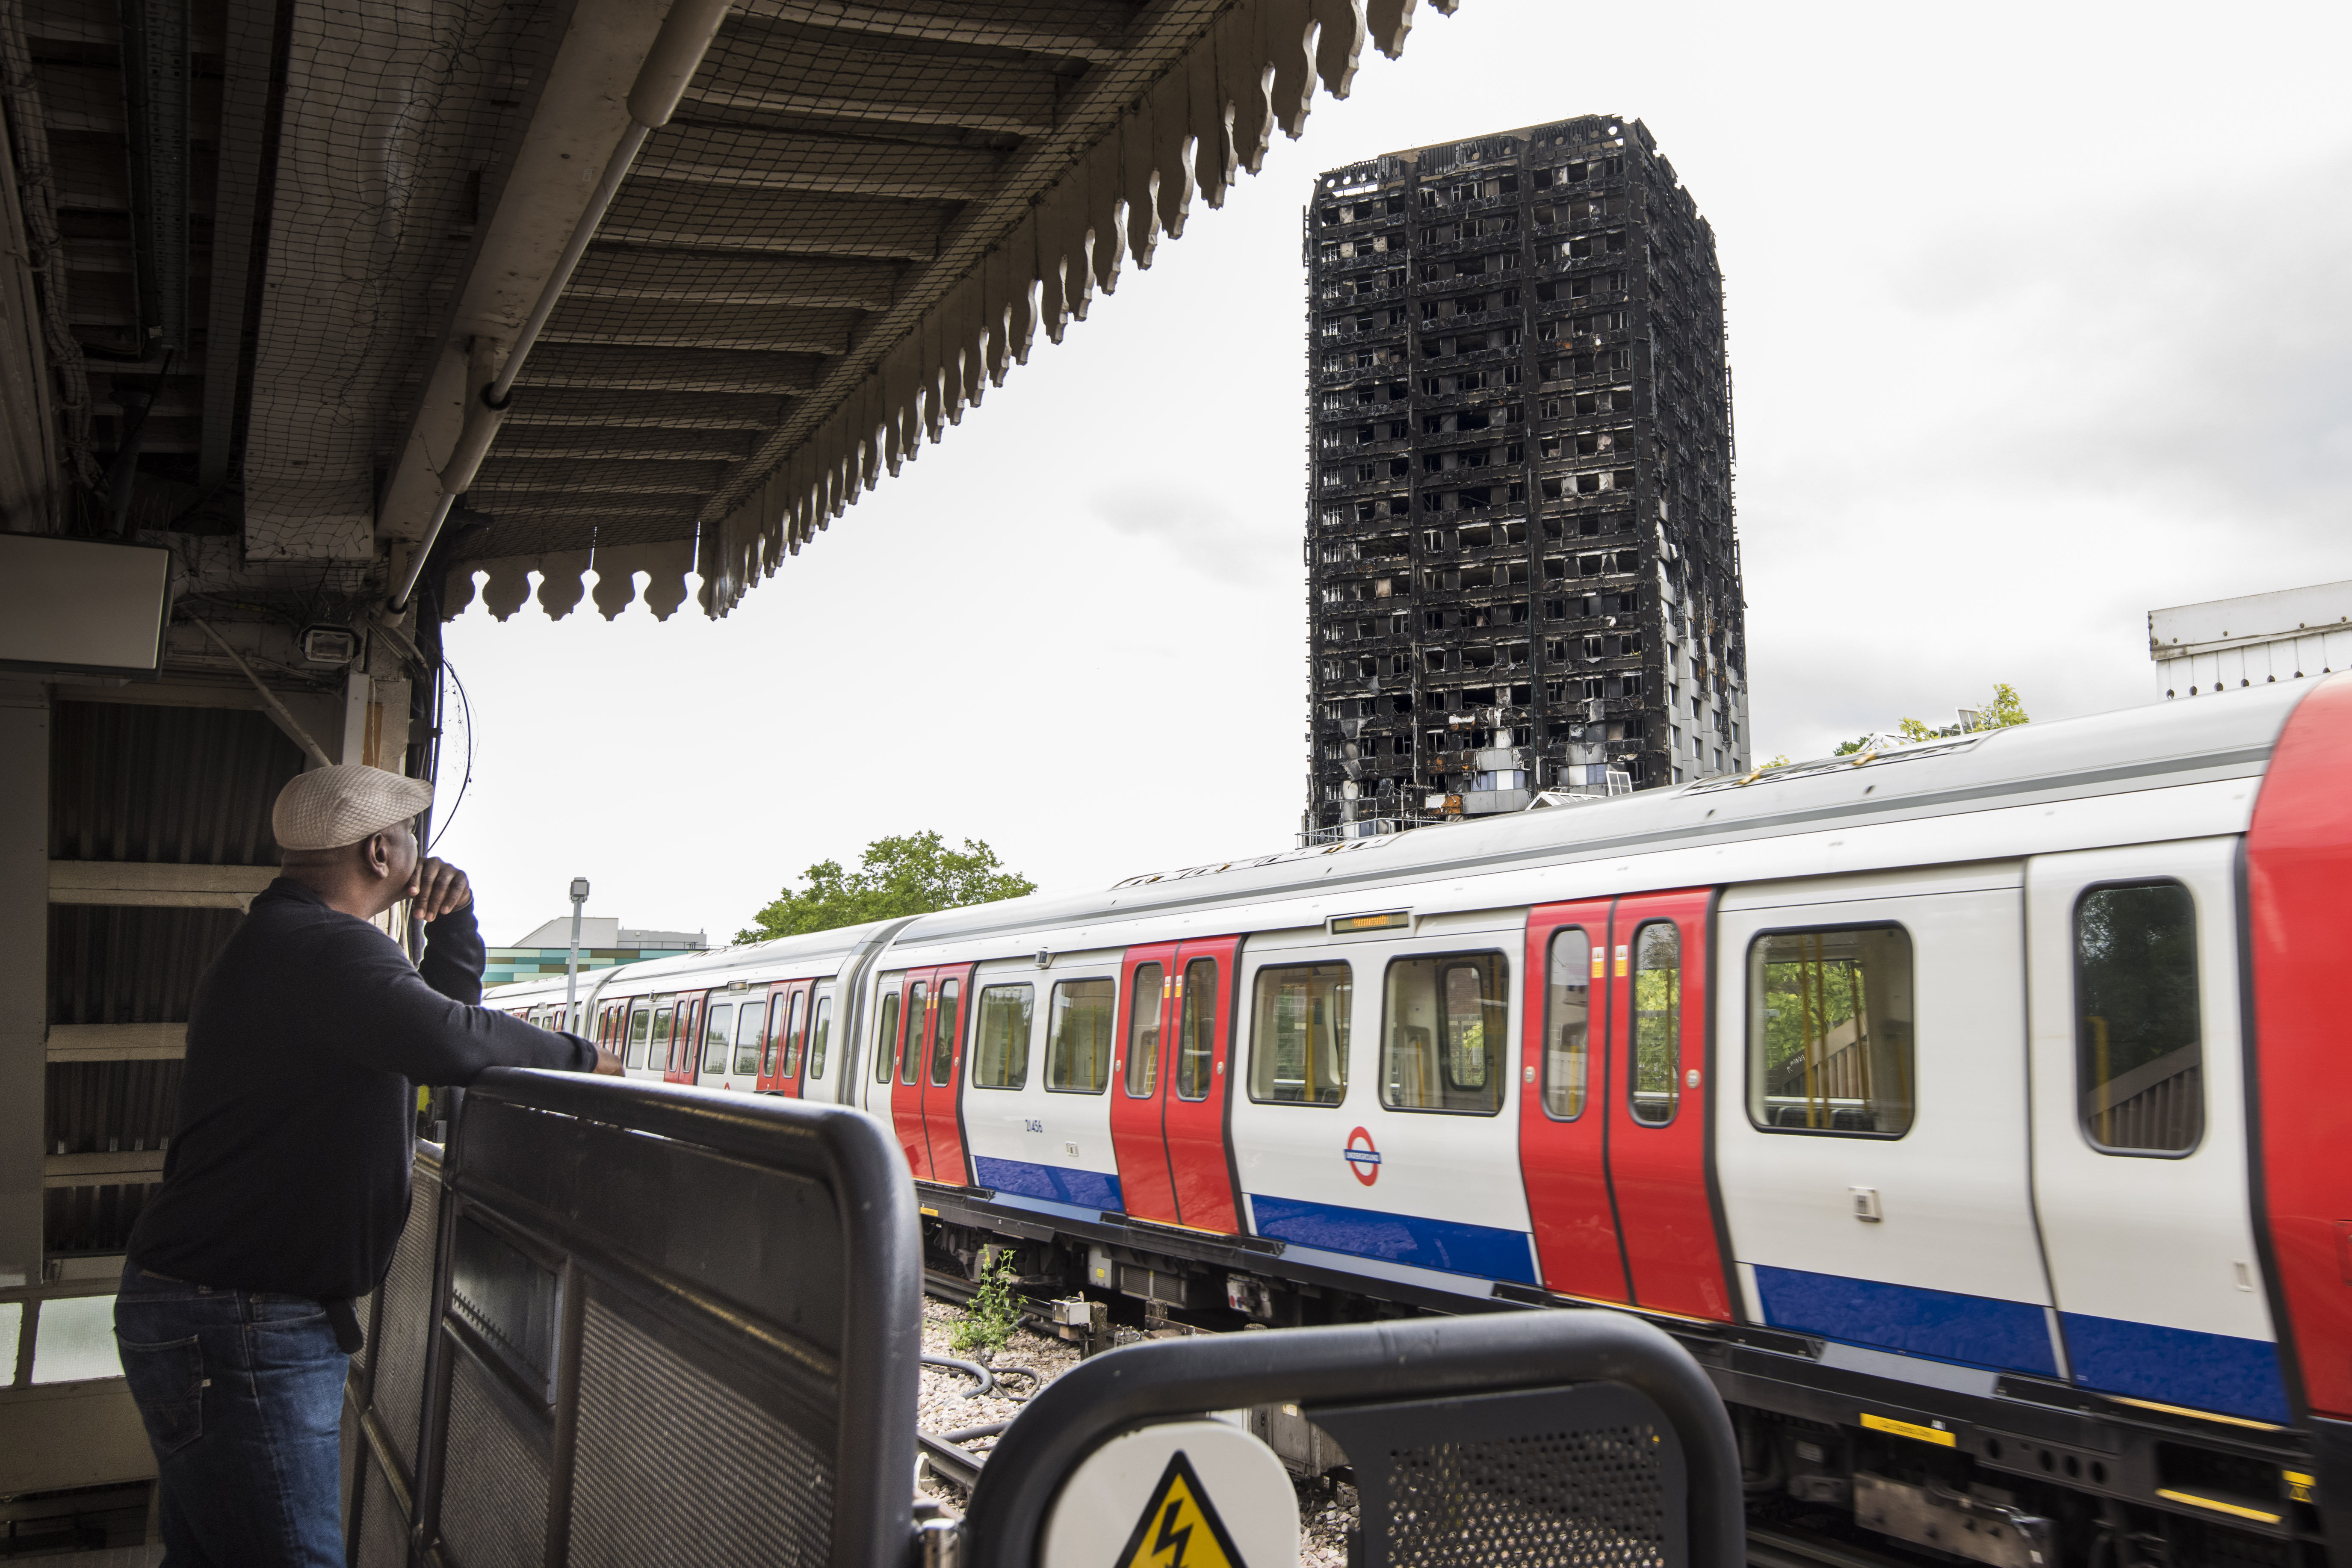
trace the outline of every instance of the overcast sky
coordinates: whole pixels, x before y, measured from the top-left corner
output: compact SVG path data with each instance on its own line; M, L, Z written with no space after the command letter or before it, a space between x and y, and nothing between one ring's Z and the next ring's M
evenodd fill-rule
M1568 5L1559 0L1466 0L1454 18L1423 11L1401 61L1369 55L1350 100L1318 100L1305 133L1136 272L901 475L866 496L724 621L582 611L551 624L534 604L499 625L478 603L446 632L474 715L472 783L438 850L472 871L494 943L562 911L570 877L593 879L590 913L725 937L814 860L851 860L876 836L928 829L989 841L1009 865L1054 890L1291 845L1305 795L1304 298L1298 222L1316 172L1389 151L1596 112L1644 120L1714 227L1727 289L1755 751L1804 757L1906 714L1940 719L2011 680L2038 721L2154 700L2144 616L2152 607L2352 576L2352 15L2333 5ZM445 812L465 773L465 741L454 726L441 776Z

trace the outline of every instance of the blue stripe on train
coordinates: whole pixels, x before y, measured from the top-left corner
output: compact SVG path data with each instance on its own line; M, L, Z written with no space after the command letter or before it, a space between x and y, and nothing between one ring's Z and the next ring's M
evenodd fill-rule
M2274 1345L2271 1342L2062 1311L2060 1315L2074 1380L2082 1386L2159 1403L2226 1413L2284 1425L2292 1419Z
M1124 1205L1118 1176L1108 1173L1026 1162L975 1156L974 1163L977 1184L1002 1193L1056 1202L1096 1211L1120 1211Z
M1248 1200L1258 1234L1307 1247L1489 1279L1537 1283L1531 1241L1528 1233L1376 1210L1361 1209L1252 1194Z
M1761 1307L1769 1325L1979 1367L2021 1371L2055 1378L2058 1373L2045 1309L2038 1305L1753 1264Z

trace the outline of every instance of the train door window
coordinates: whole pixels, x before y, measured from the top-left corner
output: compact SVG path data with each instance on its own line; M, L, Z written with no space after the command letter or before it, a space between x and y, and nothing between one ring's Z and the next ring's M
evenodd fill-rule
M659 1070L667 1070L671 1065L671 1042L675 1004L665 1003L655 1008L651 1046L648 1057L648 1065Z
M796 992L791 995L788 1016L781 1029L782 1051L782 1076L788 1079L797 1076L800 1065L801 1050L801 1037L805 993ZM778 1011L783 1011L782 999L779 998Z
M1124 1089L1130 1098L1149 1098L1156 1091L1159 1038L1166 984L1164 966L1155 963L1138 966L1131 984L1129 1034L1124 1071Z
M1382 1102L1391 1109L1491 1115L1500 1111L1505 1077L1502 1062L1507 1037L1507 962L1499 952L1402 958L1388 966L1383 1036Z
M1575 1120L1584 1109L1588 1083L1591 979L1601 973L1604 953L1580 927L1564 927L1554 932L1549 948L1542 1074L1543 1106L1547 1113L1555 1120Z
M768 1009L759 1002L746 1002L741 1005L736 1027L733 1073L741 1076L756 1076L761 1068L761 1033Z
M1199 959L1187 963L1181 983L1177 1052L1174 1067L1174 1086L1177 1096L1185 1100L1201 1100L1210 1094L1213 1074L1214 1027L1218 1001L1218 966L1213 959Z
M821 997L816 1005L807 1049L807 1078L813 1080L822 1079L824 1074L832 1018L832 997Z
M932 1086L944 1086L952 1082L952 1058L954 1047L959 1037L959 1017L960 983L950 978L940 984L933 1010L930 1032L930 1062L929 1081Z
M1678 1105L1680 1038L1682 1017L1681 955L1678 928L1670 921L1651 921L1639 926L1633 944L1632 1000L1629 1022L1629 1109L1634 1121L1662 1127L1673 1121Z
M1887 924L1792 930L1759 934L1748 949L1748 1110L1752 1122L1763 1129L1893 1137L1907 1132L1914 1119L1914 945L1902 926Z
M770 1000L766 1015L764 1048L759 1069L761 1076L774 1077L781 1044L781 1034L783 1000L782 996L773 996Z
M722 1003L709 1006L705 1021L701 1071L708 1073L722 1073L728 1070L731 1031L736 1007L733 1004Z
M917 1079L922 1047L922 1032L926 1019L926 1005L929 994L929 984L918 981L912 984L908 990L904 1045L901 1055L899 1082L912 1085Z
M881 1002L877 1032L874 1048L875 1082L888 1082L892 1075L900 1009L900 994L895 988L883 994Z
M1334 1106L1344 1100L1347 1086L1352 991L1351 968L1342 963L1269 967L1258 971L1252 1037L1250 1092L1254 1100Z
M1056 983L1053 993L1046 1068L1046 1088L1051 1091L1097 1093L1107 1087L1116 1000L1116 980L1106 978Z
M2077 1075L2083 1127L2095 1148L2108 1153L2177 1154L2195 1150L2202 1135L2202 1068L2194 900L2181 882L2165 880L2090 889L2080 897L2075 909Z
M645 1064L646 1047L650 1037L652 1010L646 1003L636 1003L631 1008L628 1025L625 1066L632 1068L642 1068Z
M1027 984L985 986L980 996L971 1081L978 1088L1019 1089L1025 1085L1034 988Z

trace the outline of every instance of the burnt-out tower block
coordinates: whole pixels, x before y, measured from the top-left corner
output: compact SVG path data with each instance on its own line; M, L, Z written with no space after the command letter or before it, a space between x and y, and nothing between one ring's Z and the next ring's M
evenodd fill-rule
M1732 420L1721 281L1711 229L1641 122L1597 115L1387 155L1319 176L1305 226L1309 293L1309 834L1376 832L1386 821L1515 810L1542 788L1598 795L1746 770L1748 753L1742 590L1732 495Z

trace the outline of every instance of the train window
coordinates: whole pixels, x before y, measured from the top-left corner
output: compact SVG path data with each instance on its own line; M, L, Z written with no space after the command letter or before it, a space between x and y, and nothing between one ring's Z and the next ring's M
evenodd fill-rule
M1492 1115L1500 1110L1506 1076L1503 1064L1507 1035L1507 961L1499 952L1404 958L1391 962L1387 974L1381 1093L1382 1103L1391 1109Z
M1218 967L1213 959L1199 959L1187 964L1181 982L1177 1051L1174 1066L1174 1089L1185 1100L1201 1100L1210 1094L1213 1074L1214 1028L1218 1000Z
M1054 988L1045 1079L1048 1090L1097 1093L1107 1088L1116 996L1116 980L1102 978L1057 983Z
M1133 973L1129 1010L1129 1028L1125 1055L1124 1089L1130 1098L1149 1098L1156 1091L1160 1031L1167 986L1164 966L1155 963L1139 965Z
M1681 956L1678 929L1670 921L1651 921L1638 927L1633 943L1633 995L1629 1029L1629 1110L1635 1122L1660 1127L1672 1121L1677 1110L1679 1087L1679 1047L1682 1016Z
M1890 924L1804 929L1760 934L1748 949L1748 1110L1759 1128L1893 1137L1907 1132L1914 1117L1914 969L1912 942L1902 926Z
M1604 950L1593 945L1581 927L1564 927L1553 933L1549 952L1542 1087L1544 1110L1556 1120L1572 1120L1581 1115L1587 1092L1591 980L1601 972Z
M944 1086L952 1082L952 1060L954 1047L959 1038L958 1017L960 982L950 979L940 984L932 1014L929 1082L934 1086Z
M645 1064L646 1046L650 1037L651 1008L647 1004L638 1003L632 1006L629 1016L625 1066L632 1068L642 1068Z
M1258 972L1252 1042L1250 1093L1254 1100L1338 1106L1346 1095L1353 980L1349 965L1340 963L1263 968Z
M728 1070L731 1027L736 1008L733 1004L720 1003L709 1007L705 1022L701 1071L708 1073L722 1073Z
M2077 1072L2083 1126L2095 1147L2108 1153L2181 1154L2198 1147L2202 1132L2202 1068L2194 900L2185 885L2168 880L2090 889L2081 896L2075 910Z
M672 1065L671 1053L672 1026L675 1008L674 1004L662 1004L655 1008L651 1043L646 1064L657 1070L667 1071Z
M900 1009L900 994L895 988L883 994L874 1052L876 1082L887 1082L891 1079Z
M828 995L819 999L811 1028L807 1052L806 1076L809 1080L822 1079L825 1070L832 1014L832 998Z
M746 1002L740 1008L735 1033L734 1073L740 1076L756 1076L760 1070L762 1026L769 1010L759 1002Z
M780 1050L783 997L774 995L770 1001L766 1016L764 1047L759 1069L761 1076L773 1077L775 1073Z
M914 982L908 989L904 1044L901 1051L899 1080L903 1085L916 1083L922 1050L922 1033L927 1016L928 982Z
M980 995L971 1082L978 1088L1019 1089L1025 1086L1034 987L1026 984L986 986Z

